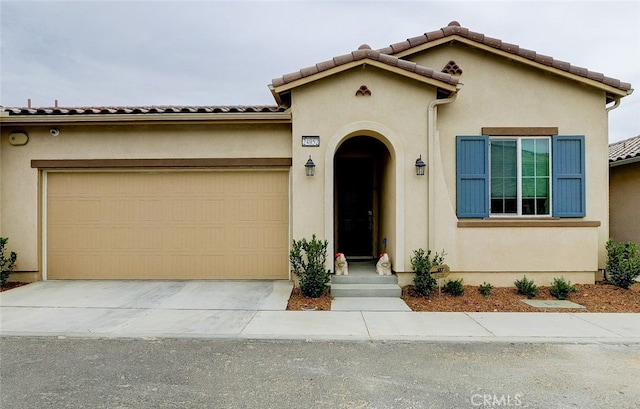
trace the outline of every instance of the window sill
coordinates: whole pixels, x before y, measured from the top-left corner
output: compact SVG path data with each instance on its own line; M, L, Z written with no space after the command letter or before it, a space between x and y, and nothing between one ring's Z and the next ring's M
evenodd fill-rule
M545 218L528 219L526 218L485 218L487 219L463 220L459 220L457 224L457 228L502 228L507 227L511 228L516 227L601 227L601 221L592 221L577 219Z

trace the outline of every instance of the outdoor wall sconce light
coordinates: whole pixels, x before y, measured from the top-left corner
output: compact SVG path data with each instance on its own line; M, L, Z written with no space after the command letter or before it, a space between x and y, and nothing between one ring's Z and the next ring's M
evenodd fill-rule
M311 155L309 155L309 159L307 161L305 165L306 176L314 176L315 172L315 168L316 166L311 157Z
M425 174L426 163L422 160L421 156L421 154L415 163L416 173L417 176L424 176Z

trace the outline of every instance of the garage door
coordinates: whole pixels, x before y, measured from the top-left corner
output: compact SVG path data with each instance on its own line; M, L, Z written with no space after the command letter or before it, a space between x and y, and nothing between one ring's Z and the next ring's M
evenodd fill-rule
M288 279L288 171L223 170L219 171L147 172L48 172L47 179L46 262L48 279Z

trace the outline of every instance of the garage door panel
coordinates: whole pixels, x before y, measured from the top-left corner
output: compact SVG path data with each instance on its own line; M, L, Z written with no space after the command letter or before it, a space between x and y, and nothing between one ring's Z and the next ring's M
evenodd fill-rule
M47 273L49 279L164 279L253 278L288 279L288 171L210 171L206 172L105 172L49 173L47 179Z

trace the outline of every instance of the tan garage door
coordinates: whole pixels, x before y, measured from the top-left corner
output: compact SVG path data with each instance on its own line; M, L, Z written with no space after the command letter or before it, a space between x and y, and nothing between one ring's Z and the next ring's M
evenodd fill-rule
M47 235L47 279L288 279L288 171L234 171L140 172L91 172L47 173Z

